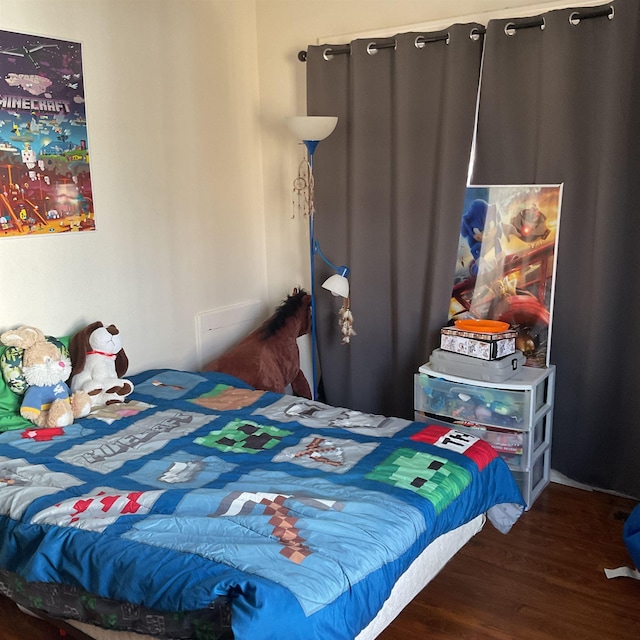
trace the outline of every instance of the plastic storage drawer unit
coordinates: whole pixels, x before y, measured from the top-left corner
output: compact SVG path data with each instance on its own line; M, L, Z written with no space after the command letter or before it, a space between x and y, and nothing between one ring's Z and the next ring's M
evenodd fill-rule
M470 384L463 384L424 373L415 376L415 409L421 411L449 417L457 421L466 421L501 427L528 427L526 414L527 401L522 392L502 389L489 388Z
M432 419L452 423L456 429L487 441L507 463L520 487L528 509L548 483L550 474L550 456L555 370L554 366L542 369L524 367L508 380L496 383L437 372L429 365L422 365L414 378L414 396L415 420L427 422Z

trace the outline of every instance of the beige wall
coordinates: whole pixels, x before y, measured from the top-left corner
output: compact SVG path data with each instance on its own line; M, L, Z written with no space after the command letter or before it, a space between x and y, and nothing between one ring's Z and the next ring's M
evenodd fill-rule
M88 127L97 232L26 238L0 238L0 330L30 323L53 335L69 334L94 319L120 326L132 373L158 364L189 368L195 364L195 313L265 296L266 283L255 16L254 0L0 0L1 28L82 42Z
M516 0L459 0L455 2L428 0L0 0L1 28L82 42L83 47L89 142L97 226L95 233L26 238L0 238L0 330L30 323L53 335L68 334L95 320L117 324L122 331L132 373L152 366L196 367L195 314L257 300L266 313L295 285L309 286L306 219L292 216L291 184L304 150L284 127L285 116L305 113L305 68L295 55L322 36L382 31L408 25L494 11L509 3L513 10L528 3Z

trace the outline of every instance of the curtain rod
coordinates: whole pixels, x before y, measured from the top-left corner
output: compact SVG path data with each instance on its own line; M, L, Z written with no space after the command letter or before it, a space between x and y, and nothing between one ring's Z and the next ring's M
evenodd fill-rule
M574 26L585 20L603 17L608 17L611 21L615 15L614 7L611 5L604 8L599 8L592 11L584 10L581 12L575 11L570 14L569 19L569 23ZM504 30L507 35L512 35L516 30L538 27L544 30L545 24L545 20L543 16L535 19L522 19L518 21L509 22L505 25Z
M435 36L418 36L415 41L415 47L420 48L428 43L444 41L448 42L450 38L449 32ZM347 45L338 45L325 49L324 54L325 60L334 55L351 54L351 47L348 43ZM395 39L391 40L393 41L382 43L371 42L367 47L367 51L372 52L385 49L395 48L397 44ZM307 59L307 50L298 51L298 60L305 63ZM472 30L472 38L474 33L476 36L486 31L475 26Z
M585 20L603 17L607 17L612 20L615 14L614 5L596 9L592 11L586 10L579 12L575 11L570 14L569 21L574 26ZM537 27L544 28L545 24L544 17L533 19L523 19L517 22L509 22L505 27L505 33L512 35L516 30ZM415 45L418 49L431 42L449 41L449 33L430 37L418 36L415 41ZM323 53L326 60L331 56L351 53L351 46L347 44L327 48ZM378 44L373 42L366 48L369 52L396 47L395 38L392 42ZM471 33L472 38L485 33L487 29L474 27ZM297 56L299 61L306 62L307 58L307 50L300 50Z

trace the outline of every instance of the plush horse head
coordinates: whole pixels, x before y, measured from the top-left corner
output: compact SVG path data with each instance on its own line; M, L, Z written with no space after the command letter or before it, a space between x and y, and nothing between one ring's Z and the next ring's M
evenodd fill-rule
M264 322L261 326L215 360L205 365L204 370L222 372L235 376L257 389L285 393L286 387L290 384L294 394L311 399L310 386L299 366L299 351L296 339L311 330L311 296L302 289L294 289L293 293L282 302L273 315Z
M305 290L296 288L280 305L275 312L262 326L263 340L266 340L282 332L298 337L307 334L311 329L311 297Z

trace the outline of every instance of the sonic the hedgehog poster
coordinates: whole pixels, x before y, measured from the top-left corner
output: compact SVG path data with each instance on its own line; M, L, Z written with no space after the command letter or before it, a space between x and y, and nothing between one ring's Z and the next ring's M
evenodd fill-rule
M525 185L521 186L471 186L467 188L462 218L454 284L450 304L449 319L475 318L505 321L518 330L516 345L525 355L529 366L548 367L562 185Z
M75 231L90 231L95 229L84 94L84 82L81 47L79 43L0 30L0 236L24 236Z

